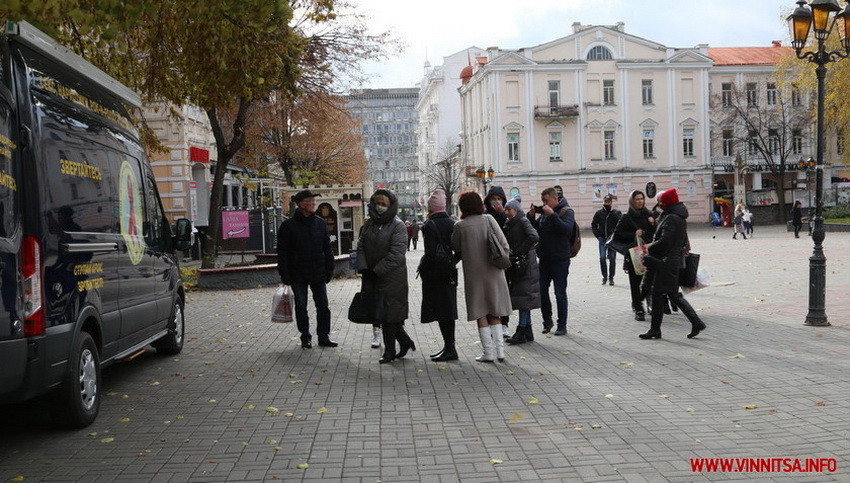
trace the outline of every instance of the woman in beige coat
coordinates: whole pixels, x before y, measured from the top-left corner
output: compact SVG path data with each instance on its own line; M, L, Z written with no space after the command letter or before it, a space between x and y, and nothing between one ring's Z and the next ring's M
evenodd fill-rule
M503 328L500 317L511 314L512 308L509 290L503 270L490 263L488 247L488 233L491 229L507 253L509 249L508 243L496 221L488 215L483 215L484 211L483 201L477 192L467 192L460 196L458 204L462 214L461 221L455 224L452 240L454 250L460 253L463 267L467 319L471 321L476 319L483 349L483 355L475 359L480 362L492 362L497 358L501 361L505 359Z

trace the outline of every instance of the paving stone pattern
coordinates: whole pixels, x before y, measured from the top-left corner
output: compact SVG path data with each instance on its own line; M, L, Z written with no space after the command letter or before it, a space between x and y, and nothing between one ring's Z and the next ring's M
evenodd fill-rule
M776 479L827 481L850 480L850 255L850 233L827 234L827 311L832 328L803 326L807 308L810 238L795 239L781 227L756 227L754 239L731 240L731 230L691 227L691 241L716 285L687 296L709 327L698 339L686 340L689 324L680 314L665 317L662 340L644 341L637 338L649 325L632 320L626 276L618 275L615 287L601 286L595 243L588 243L572 264L569 280L570 313L568 337L542 336L539 310L533 312L536 342L508 348L507 363L483 364L473 361L481 349L473 322L458 322L459 362L433 364L426 356L440 346L439 328L410 319L408 328L419 349L400 362L378 365L379 350L370 349L370 328L347 322L346 307L360 285L357 279L334 280L329 288L333 314L332 335L340 347L301 350L296 326L269 323L272 288L192 293L187 303L187 341L182 355L162 358L151 352L104 370L104 398L98 421L82 431L58 431L48 424L43 402L0 407L0 482L23 476L26 481L288 481L316 479L354 481L676 481ZM692 473L689 458L767 457L837 458L837 473L793 474ZM422 285L412 276L421 251L409 253L411 314L418 314Z

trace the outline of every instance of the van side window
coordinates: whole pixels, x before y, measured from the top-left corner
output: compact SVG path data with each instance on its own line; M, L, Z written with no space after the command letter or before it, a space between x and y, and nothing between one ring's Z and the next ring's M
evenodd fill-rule
M161 209L154 179L148 176L146 180L145 193L145 203L147 212L145 228L145 235L148 246L164 249L166 248L164 228L165 219Z
M19 186L18 179L19 175L16 160L18 156L17 144L15 140L13 124L13 118L11 109L4 99L0 98L0 238L12 238L17 231L20 213L19 200Z

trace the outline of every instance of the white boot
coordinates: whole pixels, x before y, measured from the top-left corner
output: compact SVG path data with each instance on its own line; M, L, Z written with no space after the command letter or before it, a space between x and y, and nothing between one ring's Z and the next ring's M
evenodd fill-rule
M491 326L478 328L480 338L483 350L483 355L476 357L476 361L481 362L494 362L495 358L495 349L491 327Z
M502 324L490 325L493 340L495 345L495 351L497 359L501 362L504 362L506 356L505 354L504 331L504 327Z
M380 348L382 340L382 335L381 328L377 327L373 327L372 329L373 331L373 335L371 343L371 347L374 348Z

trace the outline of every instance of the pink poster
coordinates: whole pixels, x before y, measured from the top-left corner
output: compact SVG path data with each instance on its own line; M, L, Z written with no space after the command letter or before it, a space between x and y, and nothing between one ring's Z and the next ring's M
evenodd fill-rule
M226 211L222 213L222 239L237 238L245 238L249 237L249 211Z

